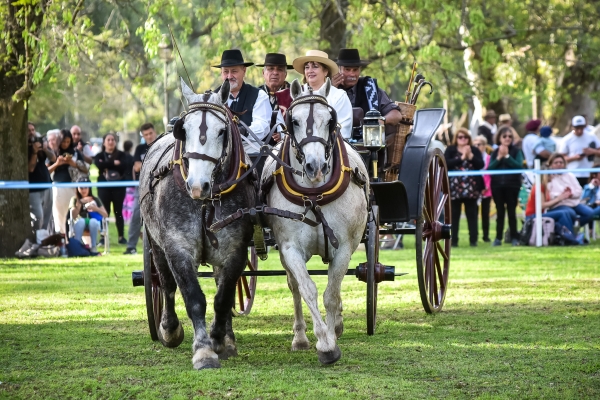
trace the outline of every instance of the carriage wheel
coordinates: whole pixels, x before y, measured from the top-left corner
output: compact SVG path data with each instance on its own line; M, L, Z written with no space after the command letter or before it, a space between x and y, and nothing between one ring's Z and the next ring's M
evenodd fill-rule
M151 339L154 341L158 341L158 331L161 320L164 307L164 299L160 284L159 276L153 261L152 252L148 236L147 231L144 231L143 238L143 244L144 250L143 254L144 270L144 280L146 303L148 322Z
M379 221L378 206L373 206L372 211L371 220L368 224L367 259L367 335L374 335L376 327L377 295L377 285L375 278L375 266L378 261L379 251Z
M242 275L238 280L237 285L237 304L238 310L234 307L232 311L234 316L248 315L250 313L253 303L255 295L257 278L256 276L247 277ZM247 261L247 269L250 271L258 271L258 259L256 251L254 247L251 247L249 257Z
M429 148L428 155L429 164L427 174L423 179L425 183L424 188L422 213L416 224L416 235L415 240L418 278L421 300L426 313L436 313L442 310L447 290L450 261L451 242L450 237L451 220L450 193L447 168L442 150L435 143Z

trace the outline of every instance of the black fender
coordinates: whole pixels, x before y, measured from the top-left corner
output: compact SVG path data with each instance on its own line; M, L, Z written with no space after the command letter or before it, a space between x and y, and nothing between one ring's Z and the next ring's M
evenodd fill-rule
M441 143L432 140L437 130L441 124L446 110L442 108L433 108L417 110L415 115L413 129L406 142L400 166L399 179L404 185L407 194L409 218L418 220L422 214L424 190L427 178L429 164L434 156L435 150L441 150L443 155L444 148Z

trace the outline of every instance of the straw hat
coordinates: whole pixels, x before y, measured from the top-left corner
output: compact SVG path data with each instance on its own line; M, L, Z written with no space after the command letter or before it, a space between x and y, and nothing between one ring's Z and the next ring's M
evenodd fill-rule
M304 66L306 62L312 61L320 63L326 65L330 71L332 76L338 73L339 69L337 65L333 60L329 59L327 53L319 50L308 50L305 56L296 58L293 62L293 66L296 71L303 75L304 75Z

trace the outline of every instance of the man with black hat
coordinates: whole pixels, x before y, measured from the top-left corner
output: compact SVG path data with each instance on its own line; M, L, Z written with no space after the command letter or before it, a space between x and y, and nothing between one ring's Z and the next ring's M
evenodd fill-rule
M286 56L284 54L274 53L268 53L265 57L264 64L256 65L258 67L263 67L263 76L266 83L258 87L258 88L264 91L268 94L271 107L273 111L278 110L277 98L274 94L281 90L287 89L291 86L286 80L288 69L293 69L293 66L287 64Z
M361 60L357 49L341 49L336 62L339 66L342 79L338 87L345 90L353 106L362 108L365 114L372 109L378 110L386 118L385 125L396 125L400 122L402 115L399 108L389 97L383 90L378 87L376 79L367 76L361 77L360 75L362 68L366 67L370 62L369 60ZM334 77L333 82L337 83L339 80Z
M496 122L497 116L494 110L488 110L483 118L484 120L478 128L478 135L484 136L489 144L493 144L494 143L493 139L495 134L497 130Z
M220 64L213 67L221 69L221 76L224 82L228 78L230 86L230 95L227 103L230 109L238 114L238 118L246 124L259 139L264 139L269 132L271 112L271 108L268 95L263 91L244 82L246 67L254 65L252 62L245 62L240 50L235 49L233 50L225 50L222 55ZM243 126L240 126L240 132L244 137L244 148L246 152L250 154L259 152L260 148L252 136L248 134Z

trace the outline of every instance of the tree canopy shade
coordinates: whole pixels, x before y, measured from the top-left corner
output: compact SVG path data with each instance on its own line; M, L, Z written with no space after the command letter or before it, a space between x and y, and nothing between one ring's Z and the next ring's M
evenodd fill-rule
M82 123L97 134L113 130L130 130L149 120L159 124L162 113L162 65L157 56L158 44L171 25L195 87L200 91L216 87L221 79L215 66L223 49L240 48L247 59L259 63L267 52L284 52L290 61L309 49L322 48L334 59L341 47L354 47L373 62L363 73L377 78L380 86L388 90L394 99L402 100L413 60L437 90L433 97L421 96L419 106L439 106L446 98L452 115L457 116L469 110L477 116L486 108L511 113L515 119L524 121L536 114L552 124L561 134L567 132L570 119L574 114L584 114L591 122L597 114L597 101L600 94L600 2L581 0L550 0L543 2L508 0L493 3L483 0L294 0L287 2L272 0L0 0L0 146L13 150L0 162L0 180L26 180L26 121L28 115L49 127L63 127L68 123ZM0 191L0 238L0 249L11 249L26 236L28 213L25 191ZM170 78L166 90L177 92L177 74L185 76L180 61L169 64ZM247 73L248 82L262 84L261 68L250 67ZM183 107L177 96L171 96L170 109L178 113ZM291 71L288 80L300 76Z

